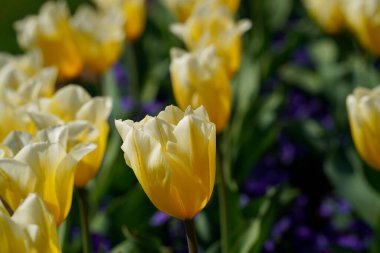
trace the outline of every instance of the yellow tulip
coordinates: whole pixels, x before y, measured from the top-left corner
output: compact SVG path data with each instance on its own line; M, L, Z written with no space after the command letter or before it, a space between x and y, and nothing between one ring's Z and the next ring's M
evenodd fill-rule
M336 33L340 31L344 28L345 22L345 18L343 10L342 11L343 5L343 0L302 0L307 10L310 14L319 24L323 29L329 33Z
M35 128L31 120L26 112L23 108L14 107L4 101L0 101L0 122L4 122L0 126L0 141L2 141L10 132L15 131L26 131L31 133L35 133Z
M0 247L3 252L31 252L35 253L40 252L61 252L59 248L57 232L55 222L53 216L50 214L42 200L34 193L28 195L28 196L17 208L11 216L4 207L2 212L0 209L0 224L1 230L6 237L0 237Z
M172 32L182 39L190 51L200 50L212 45L215 46L217 55L221 58L229 76L233 76L234 74L240 66L242 46L241 38L243 33L249 29L251 25L250 21L246 20L235 23L232 15L225 7L215 3L216 2L204 2L203 4L199 5L188 20L183 24L174 24L171 28Z
M345 0L344 10L347 24L357 37L363 46L376 55L380 55L380 25L378 21L380 13L380 4L378 1L366 0L357 1L351 0Z
M0 68L0 100L4 101L13 106L22 106L27 104L39 98L44 97L49 97L53 95L57 76L57 72L56 68L52 67L47 68L43 68L35 73L34 75L28 76L15 66L10 64Z
M0 201L0 229L1 233L0 240L0 251L3 252L31 253L57 253L61 252L59 245L56 224L54 218L48 210L43 202L38 195L31 193L26 198L15 210L13 214L9 214Z
M165 110L159 113L157 117L146 116L141 122L115 120L116 127L123 140L122 148L127 165L132 168L137 178L145 192L156 207L167 214L180 219L191 219L204 208L209 200L213 190L215 178L215 150L216 146L215 135L215 125L208 120L207 112L203 107L193 110L189 107L184 112L174 106L168 106Z
M82 60L74 39L74 35L73 30L70 24L69 15L69 10L64 2L46 2L40 9L39 15L35 16L28 16L24 19L15 23L18 41L21 47L27 50L40 50L43 56L43 61L46 66L57 66L59 70L59 78L72 78L77 76L82 70Z
M29 193L37 193L43 200L52 214L53 214L57 224L60 224L67 216L71 206L75 170L78 163L81 158L96 148L94 144L83 144L75 146L67 153L68 131L67 127L61 126L59 127L49 128L40 132L31 143L24 146L11 158L6 158L0 159L0 198L6 201L12 210L16 209L22 199L26 198Z
M145 0L94 0L101 8L105 9L114 8L118 8L122 10L125 18L124 30L127 41L133 41L140 37L143 32L145 28L146 18L146 13Z
M91 126L86 133L76 134L70 134L70 141L75 144L87 142L96 143L97 149L85 156L80 162L77 167L75 178L75 184L78 188L83 186L96 175L101 165L107 142L109 130L109 126L107 120L111 112L112 106L112 100L108 97L98 97L92 98L81 86L69 85L57 91L53 97L49 99L43 99L39 101L34 105L29 107L29 113L39 130L49 126L73 122L85 122Z
M355 89L353 93L347 97L347 106L352 135L356 148L363 159L372 167L380 171L380 134L378 130L380 119L380 86L372 90L360 87Z
M216 55L213 47L209 47L197 53L187 53L178 49L171 50L172 60L170 70L174 95L177 102L180 108L186 109L189 104L195 108L203 105L207 111L211 121L215 123L217 132L222 131L228 121L230 116L232 95L230 82L225 70L219 59Z
M103 11L98 11L87 5L81 5L77 10L72 20L73 26L76 32L76 39L78 47L82 55L84 65L91 71L95 73L103 73L119 58L122 48L124 40L124 15L116 8Z
M12 150L8 147L5 145L1 143L0 144L0 158L5 158L13 156Z
M21 80L24 80L29 77L33 76L39 71L43 68L43 61L41 53L38 51L32 51L22 55L16 56L6 53L1 52L0 55L0 68L1 72L2 70L5 66L10 67L13 69L16 69L20 71L20 74L23 79Z
M162 0L163 4L173 13L180 22L185 22L191 14L198 1L199 0Z
M240 0L219 0L220 3L226 5L231 12L234 13L236 12L240 5Z
M185 22L191 15L195 8L196 9L199 4L203 4L206 0L161 0L166 7L175 15L180 22ZM214 0L215 3L219 5L223 5L227 7L232 14L234 14L237 10L240 4L240 0ZM208 0L208 2L214 1L212 0Z

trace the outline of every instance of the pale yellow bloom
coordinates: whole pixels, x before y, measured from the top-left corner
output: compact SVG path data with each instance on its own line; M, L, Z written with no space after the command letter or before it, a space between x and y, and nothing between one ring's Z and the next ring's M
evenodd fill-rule
M172 32L178 36L183 40L190 51L194 51L203 49L213 44L216 48L217 55L222 59L229 76L233 76L234 74L240 66L241 59L242 43L241 38L243 33L249 29L251 24L247 19L235 24L232 14L224 7L214 2L205 2L197 7L189 19L183 24L174 24L171 28Z
M43 68L43 61L42 56L39 51L31 51L25 54L15 56L4 52L0 52L0 70L1 70L6 66L11 67L20 71L20 73L24 79L33 76L39 71Z
M319 24L323 29L330 33L336 33L342 30L345 24L345 20L344 13L342 9L344 4L342 0L303 0L304 4L306 8L310 14Z
M203 107L193 110L189 107L184 112L174 106L169 106L156 117L147 116L139 122L115 120L115 124L123 140L122 148L127 165L132 168L137 178L145 192L156 207L167 214L180 219L191 219L204 208L209 200L213 190L215 178L215 150L216 146L215 135L215 125L208 120L207 112Z
M347 24L360 41L362 45L376 55L380 55L380 1L376 0L362 0L358 1L352 0L344 0L344 8L346 20Z
M162 1L167 8L175 15L180 22L185 22L191 14L198 1L199 0L162 0Z
M125 18L124 30L127 41L133 41L140 37L143 32L145 28L146 18L146 11L145 0L94 0L101 8L105 9L114 8L118 8L122 10Z
M4 101L0 101L0 122L4 122L0 126L0 143L11 131L24 131L34 133L35 129L34 125L28 115L26 111L22 108L12 106Z
M57 76L57 71L56 67L42 68L33 74L29 75L24 72L16 65L9 63L0 68L0 100L4 101L13 106L21 106L33 101L41 97L49 97L53 95Z
M197 53L187 53L178 49L173 49L171 53L172 57L170 68L173 90L175 98L180 108L186 109L189 104L195 108L203 105L207 111L211 121L216 124L216 131L221 131L229 120L231 108L231 84L224 68L221 62L217 57L213 47L209 47Z
M50 1L45 3L41 8L39 14L36 16L28 16L22 20L15 23L15 27L17 32L17 38L21 47L27 50L40 50L43 56L43 61L46 66L57 66L59 70L59 78L72 78L77 76L82 70L82 60L74 39L74 35L69 18L69 10L64 2L54 2Z
M49 128L40 132L34 138L30 138L31 142L23 147L11 158L6 158L0 159L0 195L2 199L6 201L12 210L15 210L22 200L30 193L36 192L43 200L52 214L53 214L57 224L60 224L67 216L71 206L74 179L76 166L81 158L96 148L94 144L82 144L71 148L70 152L67 152L68 134L68 128L63 126L53 128Z
M360 87L355 89L353 93L347 97L347 106L352 135L356 148L363 159L372 167L380 171L380 132L378 131L380 124L380 86L372 90Z
M191 15L194 10L198 5L208 1L209 2L213 1L217 4L226 6L233 15L237 10L240 4L240 0L161 0L166 7L175 15L180 22L185 22Z
M220 3L226 5L231 12L234 13L236 12L240 5L240 0L218 0Z
M48 210L43 202L38 195L32 193L27 196L25 200L15 209L13 214L9 214L0 201L0 228L1 233L0 238L0 252L35 253L57 253L61 252L59 245L56 224L54 218Z
M107 97L98 97L92 98L84 89L79 86L73 85L69 85L57 91L53 97L49 99L42 99L29 107L29 113L39 129L42 129L48 126L73 122L83 122L88 123L91 127L85 133L75 134L70 134L70 141L74 144L89 142L95 143L97 146L96 150L85 156L78 165L75 177L75 185L79 187L83 186L96 175L100 167L106 147L109 131L108 118L111 112L112 106L111 98Z
M14 156L13 155L13 154L10 148L5 145L1 143L0 144L0 158L5 158Z
M80 5L71 21L76 32L75 38L84 62L85 67L91 71L100 74L106 71L120 56L124 40L124 17L121 11L115 8L102 11L98 11L87 5Z

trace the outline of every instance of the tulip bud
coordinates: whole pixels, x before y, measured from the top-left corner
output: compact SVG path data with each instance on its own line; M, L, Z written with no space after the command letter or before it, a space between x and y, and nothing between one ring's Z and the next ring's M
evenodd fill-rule
M380 86L372 90L360 87L354 90L353 94L349 95L346 101L351 129L352 136L357 150L362 158L372 167L380 171L380 157L379 153L380 147L380 133L378 130L378 122L380 122Z
M380 1L366 0L357 1L353 0L345 0L344 8L345 12L346 21L348 26L358 38L362 45L376 55L380 55L380 28L378 19L380 12Z
M102 11L97 11L91 7L86 5L81 5L77 10L72 20L72 23L76 33L75 39L83 59L84 65L91 71L95 73L103 73L118 59L122 50L124 39L124 17L122 12L115 8Z
M103 9L117 8L123 11L125 21L124 28L125 36L127 41L133 41L140 37L145 27L146 17L146 13L145 0L94 0L98 6L99 6Z
M225 6L212 2L204 2L197 7L189 19L183 24L174 24L171 28L172 32L182 39L190 51L194 51L201 50L209 46L213 45L215 46L217 55L222 59L222 62L229 76L233 76L240 66L241 59L242 43L241 38L243 33L249 29L251 25L250 21L246 20L235 23L232 14L227 10Z
M13 214L9 214L7 209L3 206L0 200L0 230L2 234L0 238L0 247L2 252L15 252L22 253L26 252L53 253L57 253L61 252L59 245L56 224L54 218L50 213L41 199L37 194L31 193L26 198L15 210Z
M209 121L206 110L202 107L192 111L190 105L185 112L174 106L168 106L165 110L159 113L157 117L146 116L141 122L115 120L116 127L123 140L122 148L127 165L132 168L137 178L145 192L156 207L167 214L183 220L192 218L203 209L209 200L213 190L215 178L215 150L216 146L215 133L215 125Z
M43 61L46 66L57 66L59 70L59 78L72 78L77 76L82 70L82 61L74 40L74 34L69 19L69 10L64 2L46 2L41 8L39 14L36 16L28 16L24 19L15 23L18 42L23 49L30 50L40 50L43 57Z
M345 19L344 14L342 9L344 4L342 0L303 0L305 6L308 11L313 18L318 22L321 27L329 33L336 33L342 30L345 24Z
M229 119L231 108L231 87L229 79L221 62L217 57L215 52L215 48L210 47L196 53L187 53L178 49L171 50L172 60L170 70L174 95L178 104L181 109L186 109L190 104L195 108L203 105L206 109L211 120L216 126L217 132L222 131Z

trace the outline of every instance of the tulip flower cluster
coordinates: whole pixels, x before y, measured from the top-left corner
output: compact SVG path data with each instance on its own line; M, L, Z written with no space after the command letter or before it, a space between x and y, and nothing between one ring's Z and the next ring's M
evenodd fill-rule
M172 49L171 55L172 59L170 70L175 98L179 106L184 109L189 105L196 107L203 105L209 113L210 120L216 124L216 129L218 132L222 131L229 119L231 108L231 79L240 67L242 46L242 34L249 29L251 24L248 20L244 20L237 23L234 20L232 11L236 11L238 5L238 1L224 1L210 0L206 1L189 1L185 12L182 8L184 4L183 1L165 1L166 5L185 23L178 23L171 25L171 31L183 40L190 52L177 49Z
M58 75L60 79L68 79L76 77L85 71L95 74L100 74L106 71L120 56L122 50L124 39L133 40L137 38L143 31L145 20L145 12L144 1L128 0L123 1L97 1L96 9L87 5L83 5L79 7L72 18L65 2L47 2L42 6L38 15L34 16L28 16L15 24L18 41L21 47L28 51L38 50L42 53L43 61L46 66L56 66L58 69Z
M323 29L330 33L338 33L346 27L354 33L362 45L371 52L376 55L380 55L380 48L379 44L380 38L379 34L380 30L378 23L378 16L380 13L380 4L378 1L368 0L363 0L359 1L355 0L303 0L304 4L309 13L320 25Z
M77 85L68 85L55 92L55 86L58 72L56 67L44 67L41 55L36 50L22 56L14 56L6 54L0 54L0 119L4 124L0 124L0 226L2 231L8 231L0 239L1 251L8 252L60 252L57 237L57 226L65 220L70 210L74 186L83 187L96 175L101 163L106 146L109 128L107 121L111 111L112 103L109 97L97 97L93 98L81 87Z

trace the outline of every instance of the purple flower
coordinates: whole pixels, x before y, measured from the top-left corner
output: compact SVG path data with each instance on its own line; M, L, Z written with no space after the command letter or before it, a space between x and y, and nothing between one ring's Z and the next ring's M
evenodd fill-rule
M113 65L113 71L117 82L120 87L124 87L128 86L129 80L128 75L126 70L121 62L118 62Z
M150 222L153 227L160 226L167 222L170 218L170 216L162 212L158 211L151 217Z
M110 252L111 248L110 242L103 236L100 234L91 234L92 250L94 252Z
M121 103L121 107L122 107L124 111L128 112L132 110L134 108L135 104L134 100L131 98L127 96L125 97L123 97L120 102Z
M349 234L351 235L341 235L337 238L336 242L338 246L356 251L363 250L364 246L359 238L355 235Z
M154 101L150 102L143 104L142 109L142 111L144 115L148 114L149 115L157 115L164 107L164 103L157 101Z
M291 222L290 218L286 217L284 217L278 221L274 226L272 230L272 234L274 238L281 238L282 234L284 234L289 228L291 224Z

